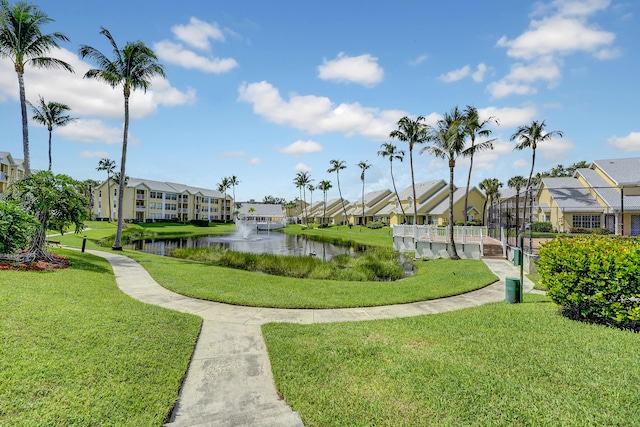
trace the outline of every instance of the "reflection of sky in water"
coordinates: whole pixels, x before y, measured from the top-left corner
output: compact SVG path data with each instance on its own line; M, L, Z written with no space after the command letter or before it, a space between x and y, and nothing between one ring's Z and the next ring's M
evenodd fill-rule
M260 254L265 253L278 255L305 256L312 255L324 260L328 260L339 254L355 254L356 252L346 247L335 246L329 243L310 240L303 236L288 235L280 232L268 231L253 231L249 233L238 233L227 236L205 236L171 239L155 239L138 241L125 247L129 249L134 249L158 255L170 256L170 251L177 248L193 248L222 247L234 251Z

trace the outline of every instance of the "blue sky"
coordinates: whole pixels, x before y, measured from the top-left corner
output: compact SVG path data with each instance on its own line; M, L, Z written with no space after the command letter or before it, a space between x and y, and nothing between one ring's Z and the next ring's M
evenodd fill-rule
M62 31L72 40L51 54L72 64L77 73L28 68L25 73L26 97L34 103L40 93L46 100L68 103L78 121L53 133L53 170L80 179L105 179L95 168L103 156L120 162L123 109L122 91L81 77L93 64L80 60L76 53L81 44L91 45L109 56L110 48L99 27L107 28L121 47L128 41L142 40L158 54L168 79L154 81L150 91L132 95L127 175L216 189L222 177L236 175L240 181L235 193L240 201L272 195L290 200L299 195L293 183L297 171L308 171L315 183L328 178L334 186L327 196L338 197L335 175L326 173L331 159L345 160L347 168L339 174L344 197L353 201L361 196L359 160L373 165L366 173L366 191L392 188L388 161L376 155L400 117L424 115L430 124L455 106L475 105L483 118L495 116L501 124L492 128L496 149L475 157L471 185L494 176L505 183L513 175L529 175L531 151L515 151L509 139L518 126L545 119L549 130L562 130L566 136L538 146L535 171L545 171L560 163L566 166L578 161L637 156L640 149L640 84L640 3L630 0L561 0L537 2L504 0L442 2L326 0L322 2L282 1L156 1L138 0L101 2L58 0L35 2L56 21L44 27L45 32ZM23 157L17 79L10 61L0 58L0 123L3 133L0 150ZM416 182L448 178L448 166L442 161L414 151ZM47 129L30 125L31 168L47 169ZM399 190L410 185L409 160L394 163L394 174ZM465 186L469 161L459 160L455 171L457 186ZM395 142L399 149L408 149L403 142Z

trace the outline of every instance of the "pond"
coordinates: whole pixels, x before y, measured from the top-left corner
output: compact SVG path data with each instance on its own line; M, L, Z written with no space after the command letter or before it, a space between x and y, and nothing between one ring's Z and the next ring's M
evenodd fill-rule
M322 260L327 261L340 254L358 255L363 252L363 248L354 248L339 246L324 242L315 241L300 235L289 235L284 233L271 231L252 231L248 233L238 232L232 235L224 236L202 236L167 239L157 239L141 240L125 246L126 249L133 249L157 255L170 256L170 252L175 249L219 247L239 252L296 256L315 256Z

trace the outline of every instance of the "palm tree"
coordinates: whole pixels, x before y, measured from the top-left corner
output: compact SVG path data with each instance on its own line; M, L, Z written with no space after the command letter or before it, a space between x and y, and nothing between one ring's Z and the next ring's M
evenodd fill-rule
M111 175L114 173L116 162L108 158L102 158L99 162L99 166L95 169L98 171L107 171L107 178L108 200L109 205L108 208L108 222L111 222L112 218L111 217L111 209L112 211L111 202L111 185L110 187Z
M454 107L449 113L445 113L442 119L438 121L437 128L429 130L427 138L433 144L423 148L420 152L426 152L439 158L448 160L450 174L449 187L449 222L450 258L454 260L459 259L455 245L453 232L454 222L453 204L454 200L454 170L457 158L470 156L474 152L492 147L491 142L483 142L471 147L466 147L465 140L467 135L465 131L465 118L458 108ZM463 215L466 216L466 210Z
M339 177L339 171L346 169L346 164L343 160L334 159L330 160L331 168L328 169L327 172L330 173L336 172L337 181L339 192L341 202L345 219L347 220L347 225L351 228L351 224L348 219L345 206L343 197L342 197L340 184Z
M383 143L381 146L382 149L378 151L378 155L382 156L383 158L388 157L390 162L390 172L393 186L396 197L401 209L403 216L403 224L406 220L406 215L397 191L393 174L393 160L396 159L402 161L404 157L405 153L403 150L397 150L396 146L390 143Z
M326 211L327 199L327 193L332 187L332 183L328 180L321 180L317 188L323 192L324 201L323 210L322 226L325 226Z
M524 207L526 211L528 193L531 186L535 160L535 155L538 143L549 140L554 136L563 137L563 131L551 131L547 133L544 132L546 125L545 121L539 122L535 120L528 126L520 126L510 139L512 141L518 141L514 149L515 150L522 150L526 148L532 148L532 164L526 186L525 197L525 203Z
M304 208L305 223L308 225L307 207L306 200L306 191L307 185L309 185L311 181L310 177L309 172L301 172L303 171L297 173L293 183L299 188L302 199L303 200Z
M491 133L491 130L485 128L490 123L498 124L497 119L492 116L484 120L480 120L477 109L472 106L467 106L464 111L465 125L465 133L470 137L472 149L475 145L476 137L489 137ZM466 187L464 207L464 226L466 226L467 221L468 199L473 163L474 151L469 155L470 163L468 174ZM496 139L495 138L484 142L489 143L489 147L486 149L493 149L493 143Z
M65 112L70 111L70 107L66 104L55 102L46 102L42 96L39 96L39 106L35 106L27 101L32 109L33 113L32 119L37 122L47 127L49 133L48 146L49 166L48 170L51 171L52 167L52 146L51 142L52 138L52 131L55 126L61 127L77 120L77 118L66 115Z
M415 121L406 116L397 121L398 129L391 132L389 137L405 142L409 143L409 152L411 176L414 214L413 223L417 226L417 206L414 171L413 164L413 156L412 156L414 145L424 143L427 139L427 134L430 127L425 122L425 116L418 116Z
M313 197L312 195L316 188L313 184L309 183L307 186L307 188L310 192L310 206L311 212L312 214L313 206ZM312 221L315 223L315 220ZM311 181L313 181L312 179Z
M365 224L365 203L364 199L365 183L365 171L371 167L371 163L370 165L367 161L360 161L357 165L361 170L361 174L360 178L362 182L362 211L361 226Z
M518 226L519 222L519 194L522 187L526 185L527 181L523 176L518 175L513 177L508 180L507 184L509 188L514 188L516 191L515 217L516 224L515 225L516 231L520 227ZM525 206L526 209L526 203ZM524 218L523 221L524 223Z
M91 69L85 73L84 77L102 81L114 88L122 85L124 98L124 124L121 167L120 176L126 176L126 161L129 121L129 100L132 90L141 89L145 92L151 85L151 79L157 76L166 78L163 66L158 63L156 54L141 41L127 42L124 48L120 49L107 29L101 28L100 34L104 35L108 40L113 50L113 59L110 59L93 47L82 45L78 51L81 58L89 58L95 61L99 68ZM117 250L122 250L121 241L123 213L124 179L119 184L118 205L118 222L115 240L112 249Z
M230 181L228 177L223 177L218 185L218 190L219 192L224 193L224 197L222 211L222 215L224 223L228 222L227 221L226 207L227 197L227 191L230 187L231 186Z
M58 32L44 34L40 28L53 20L36 6L22 1L11 5L3 0L0 4L0 14L2 18L0 22L0 57L9 58L13 63L18 78L20 103L21 107L24 160L25 175L31 174L30 165L29 142L28 130L27 105L24 82L24 72L27 65L39 68L54 69L61 68L73 73L73 67L62 60L46 56L53 48L59 48L58 41L70 41L65 34Z
M479 183L479 188L485 191L486 198L483 209L483 219L484 221L487 202L488 200L490 208L493 204L493 201L498 198L500 193L499 190L503 185L497 178L487 178ZM489 218L488 222L491 223L491 218Z
M239 208L241 206L238 206L237 201L235 195L235 186L240 184L240 182L237 176L233 175L227 179L229 179L229 184L230 184L232 188L233 200L234 203L233 204Z

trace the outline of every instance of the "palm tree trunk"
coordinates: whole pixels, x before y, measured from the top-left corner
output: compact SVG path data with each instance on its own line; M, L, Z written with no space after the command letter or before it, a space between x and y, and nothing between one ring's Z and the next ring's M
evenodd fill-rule
M365 225L364 224L365 211L364 196L364 178L362 181L362 211L361 226Z
M394 191L403 215L403 224L406 220L406 215L405 213L396 187L394 178L393 173L392 161L390 161L390 172L392 180Z
M28 127L28 121L26 103L26 99L23 75L23 72L17 71L19 86L19 95L21 107L22 122L23 144L23 164L25 171L25 175L31 175L30 163Z
M344 218L346 219L348 227L351 228L351 225L347 217L346 210L344 203L344 200L341 193L341 189L339 179L339 173L337 173L337 180L339 192L340 197L343 210Z
M112 210L111 201L111 196L110 175L108 171L107 170L108 174L107 186L108 192L108 222L110 223L112 220L111 214Z
M48 170L51 171L52 169L52 142L51 144L52 138L52 131L53 130L49 129L48 152L49 162L49 166Z
M410 165L411 175L412 189L413 201L414 219L413 217L414 230L415 230L415 226L417 226L417 207L416 192L415 185L414 170L413 165L412 148L411 146L409 150L410 158ZM414 233L414 238L415 236L415 232Z
M121 241L123 225L124 220L123 215L124 193L126 176L125 169L128 137L129 117L129 96L125 92L125 109L124 128L120 176L118 198L118 207L117 224L116 235L112 249L113 250L121 251L122 249Z
M324 222L325 222L326 214L326 206L327 200L326 191L324 191L324 198L323 213L323 217L321 223L322 221L323 226L325 225Z
M473 152L470 156L470 164L468 174L466 187L464 207L463 220L463 224L466 228L467 222L468 200L469 190L472 171L473 163ZM474 139L472 135L471 145L472 150L474 146ZM483 210L483 221L484 219L484 208Z
M449 226L450 250L450 257L452 260L456 260L460 259L457 253L454 238L454 220L453 208L454 194L454 166L450 166L450 178L449 189L450 193L449 198Z
M526 211L529 192L529 190L531 183L532 176L534 168L535 160L535 147L532 147L532 164L529 176L527 182L527 187L525 191L524 204L523 208L523 212L522 231L524 232L525 228L526 216ZM531 200L529 200L529 203L531 203ZM531 217L530 220L531 222Z

